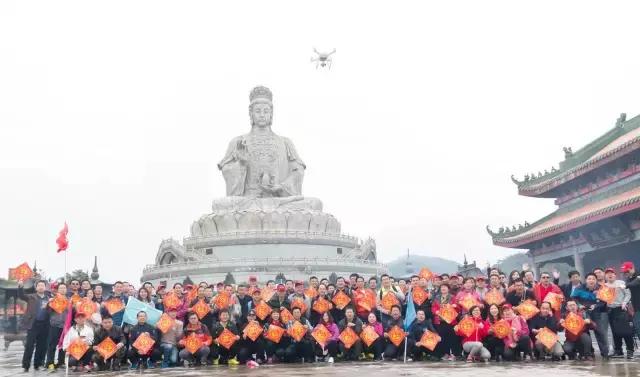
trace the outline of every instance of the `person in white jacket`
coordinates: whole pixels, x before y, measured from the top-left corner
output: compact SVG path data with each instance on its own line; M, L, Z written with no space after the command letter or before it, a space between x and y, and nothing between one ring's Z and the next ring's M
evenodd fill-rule
M77 372L84 366L84 368L88 373L91 369L91 358L92 354L91 347L93 344L94 336L94 332L92 327L86 324L86 314L79 312L74 316L74 325L70 327L63 340L63 348L66 352L70 344L79 338L85 342L89 348L79 360L75 359L73 356L69 355L69 366L73 366Z

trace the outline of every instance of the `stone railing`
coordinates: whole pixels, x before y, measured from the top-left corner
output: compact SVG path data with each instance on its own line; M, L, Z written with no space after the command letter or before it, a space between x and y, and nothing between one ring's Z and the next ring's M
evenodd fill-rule
M291 231L265 230L260 230L256 231L242 231L203 236L191 237L184 238L183 244L187 249L218 246L256 244L275 243L288 243L332 245L348 248L355 248L359 243L359 239L353 236L341 234L335 234L319 232Z
M298 267L308 267L312 269L320 267L325 268L339 268L349 272L349 267L368 268L372 270L384 270L388 267L375 261L340 258L304 257L265 257L263 258L236 258L220 260L202 260L176 263L159 266L155 265L147 265L143 271L143 275L148 278L153 278L153 275L165 275L180 274L186 271L207 270L219 270L224 271L241 270L245 270L253 268L272 268L274 269Z

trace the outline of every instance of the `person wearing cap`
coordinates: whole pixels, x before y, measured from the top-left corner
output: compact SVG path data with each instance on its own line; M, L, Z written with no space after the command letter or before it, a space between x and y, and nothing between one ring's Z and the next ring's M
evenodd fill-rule
M174 320L173 326L164 333L160 334L160 349L162 352L163 356L161 368L166 368L177 365L179 352L178 349L178 344L183 336L184 326L183 322L176 318L177 312L175 309L170 309L166 311L168 316Z
M296 281L294 284L294 292L288 296L289 303L294 303L294 300L302 300L306 306L306 310L302 314L305 318L309 318L309 312L311 308L311 299L305 296L304 291L305 289L303 281Z
M313 344L315 342L311 336L311 332L313 328L308 320L303 316L299 307L294 307L291 311L293 319L288 322L287 327L288 331L296 322L300 322L307 330L304 336L298 341L290 337L290 341L285 353L285 362L297 362L301 360L311 363L315 361Z
M476 277L475 282L476 283L475 290L478 295L479 296L481 301L484 301L484 297L485 295L488 291L488 289L486 285L486 279L483 275Z
M633 320L629 313L631 297L631 293L623 281L617 280L616 271L612 268L605 269L605 285L615 290L614 300L610 303L607 303L607 307L609 324L611 328L613 336L614 349L613 358L620 358L625 356L622 350L622 343L624 339L626 345L627 355L627 359L633 359L634 348L633 329L629 324Z
M258 336L255 341L248 337L244 332L245 327L254 322L258 324L257 318L255 310L248 311L246 319L240 326L241 339L239 341L237 358L240 364L245 364L249 361L252 360L260 364L264 363L265 359L265 349L264 340L262 334Z
M113 320L109 315L102 318L100 327L94 332L94 345L92 348L94 352L92 358L93 362L97 365L99 371L111 370L115 371L120 370L121 362L125 356L126 352L126 340L123 332L121 326L114 325ZM102 355L98 352L98 347L96 346L109 337L116 345L117 352L106 361Z
M514 312L513 307L508 303L504 303L501 309L501 316L511 327L511 331L507 337L503 338L505 345L503 355L505 360L510 361L519 361L521 352L524 356L524 360L531 359L532 357L531 339L529 333L529 328L527 323L522 316L518 315Z
M623 263L620 270L626 279L626 286L629 290L631 294L631 303L634 310L633 322L635 331L635 335L640 339L640 275L636 272L634 264L628 261Z
M92 327L86 325L86 314L79 312L74 315L74 324L67 332L63 340L62 348L66 351L70 344L77 339L81 339L87 346L91 347L93 345L94 337L94 332ZM89 350L79 359L75 359L72 355L68 355L68 362L70 367L74 367L74 371L79 371L83 369L88 372L92 371L91 364L92 352L90 347Z
M452 274L449 279L450 292L452 296L456 296L459 291L461 286L461 281L460 277L456 274Z
M281 284L277 284L276 292L268 303L271 308L275 310L290 309L290 302L287 297L287 291L285 285Z
M584 307L591 321L595 323L596 327L594 331L596 339L601 356L605 359L609 359L609 344L608 339L609 323L606 303L597 298L597 292L601 287L597 282L596 276L592 273L588 273L585 277L585 283L579 288L573 291L571 298L574 298L580 306Z

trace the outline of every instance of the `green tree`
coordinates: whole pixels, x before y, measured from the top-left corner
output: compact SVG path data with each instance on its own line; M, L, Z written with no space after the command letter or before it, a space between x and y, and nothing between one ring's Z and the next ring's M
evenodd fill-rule
M235 284L235 279L231 272L228 272L224 280L224 284L230 284L228 285Z
M281 272L276 275L275 279L274 279L277 284L284 284L286 280L286 279L285 275Z
M81 281L84 280L90 280L88 272L78 269L79 270L75 270L70 273L66 273L65 278L65 282L68 284L74 279Z

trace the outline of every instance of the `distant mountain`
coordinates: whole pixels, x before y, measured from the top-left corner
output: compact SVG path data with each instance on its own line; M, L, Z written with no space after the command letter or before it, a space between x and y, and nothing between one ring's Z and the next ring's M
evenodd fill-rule
M442 258L419 255L410 255L409 260L412 264L414 272L417 274L422 267L427 267L433 272L440 274L441 273L448 273L457 272L458 263L454 261ZM407 256L396 259L388 264L390 272L394 276L404 276L408 275L406 271Z

